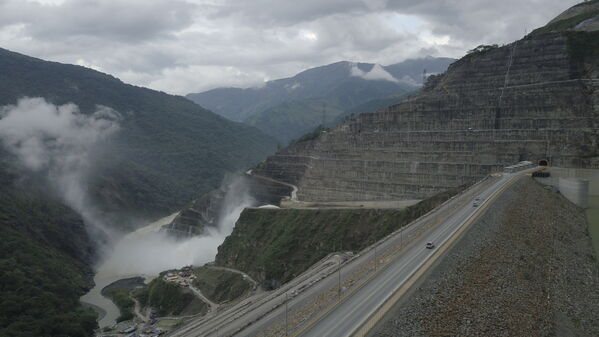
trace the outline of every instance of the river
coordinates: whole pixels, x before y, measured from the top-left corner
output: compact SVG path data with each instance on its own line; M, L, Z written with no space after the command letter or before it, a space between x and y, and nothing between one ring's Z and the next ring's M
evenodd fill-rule
M120 314L118 307L109 299L101 295L101 290L108 285L120 279L139 276L144 277L147 283L157 275L123 272L123 269L110 267L119 263L114 260L122 258L119 253L113 254L100 265L94 277L95 286L86 294L80 298L81 303L88 305L98 312L99 318L98 324L100 328L113 326L116 322L116 320ZM127 242L136 240L146 235L158 232L161 227L171 222L176 216L178 212L153 222L133 232L126 235L118 245L127 245Z
M109 300L101 295L101 290L112 282L125 278L143 276L147 282L164 270L178 269L188 265L200 266L208 262L214 261L218 247L231 232L243 209L247 207L255 206L253 199L249 197L242 180L235 179L228 182L227 192L223 202L222 212L216 225L204 228L204 235L181 239L177 239L159 230L162 226L171 222L178 213L173 214L157 221L126 235L112 246L109 255L105 257L97 270L94 278L95 284L94 288L80 299L82 303L86 303L95 308L100 315L99 324L101 328L113 325L120 314L118 308Z

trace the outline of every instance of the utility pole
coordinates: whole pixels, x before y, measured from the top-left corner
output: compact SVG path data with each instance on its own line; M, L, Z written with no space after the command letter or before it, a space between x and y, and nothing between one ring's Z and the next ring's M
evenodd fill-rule
M285 292L285 336L288 336L288 294L289 293Z
M376 273L377 265L377 256L376 245L375 243L374 250L374 269Z
M341 258L339 258L338 263L338 298L340 301L341 297L341 273L340 275L341 267Z

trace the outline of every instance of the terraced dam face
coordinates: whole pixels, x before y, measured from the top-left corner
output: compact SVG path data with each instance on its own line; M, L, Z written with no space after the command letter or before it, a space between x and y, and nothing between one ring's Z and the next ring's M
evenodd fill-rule
M585 168L599 168L598 146L599 140L599 66L592 49L599 40L598 33L567 32L563 33L535 33L507 46L482 48L451 65L446 74L430 78L422 92L413 98L374 113L363 114L311 140L296 143L270 157L253 170L253 174L272 178L298 186L298 200L315 201L337 201L423 199L441 191L477 179L522 160L538 161L545 160L551 166Z

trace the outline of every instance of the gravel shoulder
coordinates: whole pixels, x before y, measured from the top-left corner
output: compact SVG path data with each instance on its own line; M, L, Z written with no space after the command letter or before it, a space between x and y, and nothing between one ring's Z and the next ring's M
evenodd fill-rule
M547 190L526 176L521 179L501 195L490 209L486 211L411 292L401 300L369 334L373 337L394 336L599 336L599 265L592 246L584 211L554 192Z

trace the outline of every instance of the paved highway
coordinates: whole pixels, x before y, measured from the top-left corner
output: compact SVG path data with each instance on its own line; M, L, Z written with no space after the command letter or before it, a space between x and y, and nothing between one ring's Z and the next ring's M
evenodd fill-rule
M362 252L343 264L340 278L345 279L373 261L375 245L379 253L400 245L406 250L381 272L361 288L339 304L331 311L303 332L301 336L348 336L354 331L400 286L428 259L435 250L471 216L480 208L472 207L472 200L477 196L483 198L483 203L510 180L514 175L507 174L499 178L490 178L474 186L462 194L406 227ZM333 256L277 290L248 299L214 316L201 318L174 332L169 336L253 336L269 327L285 321L285 298L288 297L287 307L290 312L303 306L337 284L338 280L337 267L341 256ZM433 223L440 223L418 237L424 226ZM404 247L404 240L411 236L417 237L416 242ZM424 247L427 241L435 242L437 247L431 250ZM298 332L290 326L290 336Z
M412 247L394 261L385 269L361 288L300 335L304 337L344 337L349 336L358 330L369 318L398 289L434 254L435 250L444 244L464 224L479 211L480 207L473 207L472 202L461 207L439 226L420 238L418 243ZM478 195L482 199L481 206L513 178L517 174L504 174L504 176ZM433 242L437 246L433 249L425 248L426 242Z

